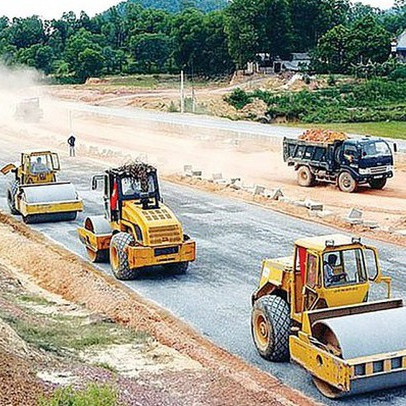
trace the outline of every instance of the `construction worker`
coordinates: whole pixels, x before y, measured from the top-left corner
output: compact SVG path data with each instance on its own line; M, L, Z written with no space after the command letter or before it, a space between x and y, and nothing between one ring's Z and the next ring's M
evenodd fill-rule
M76 155L75 151L75 147L76 139L73 133L72 132L69 138L68 138L69 152L70 157L75 157Z
M32 173L37 174L49 172L49 168L42 162L42 158L41 157L37 157L35 163L34 161L31 165L31 169Z

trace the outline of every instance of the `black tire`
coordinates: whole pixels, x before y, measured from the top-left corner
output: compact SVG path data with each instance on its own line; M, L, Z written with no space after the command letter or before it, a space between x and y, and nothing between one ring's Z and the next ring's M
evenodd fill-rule
M189 262L180 262L176 263L172 263L163 265L164 270L168 272L168 273L182 275L180 274L185 274L187 271L189 266Z
M133 245L135 241L134 237L128 233L121 232L114 235L111 240L110 247L110 262L112 270L116 278L120 280L130 280L134 279L139 276L140 270L134 269L130 269L128 259L128 255L126 251L126 247Z
M10 209L11 214L16 215L20 214L19 213L17 209L16 210L15 199L19 184L19 182L17 181L13 181L15 182L12 182L7 190L7 202Z
M276 362L281 362L289 360L289 339L291 324L289 304L279 296L267 295L262 297L255 302L252 310L251 325L251 332L257 350L262 357L268 360Z
M301 166L298 170L297 175L297 181L300 187L310 187L314 185L315 179L315 178L309 167L305 166Z
M89 259L92 263L105 263L109 262L109 250L100 250L96 252L92 251L90 248L87 248L87 251Z
M369 184L372 189L376 189L379 190L384 188L387 182L387 178L383 178L379 179L373 179L369 181Z
M338 185L340 190L347 193L352 193L356 191L358 186L357 182L353 177L350 172L346 171L342 171L344 172L341 172L338 178Z

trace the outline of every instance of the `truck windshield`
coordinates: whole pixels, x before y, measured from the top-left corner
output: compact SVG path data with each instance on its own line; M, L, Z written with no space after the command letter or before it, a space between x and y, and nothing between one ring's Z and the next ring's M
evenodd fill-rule
M362 154L364 158L370 157L383 156L391 155L391 151L387 143L383 141L374 141L376 142L371 142L364 145L363 148L363 152Z

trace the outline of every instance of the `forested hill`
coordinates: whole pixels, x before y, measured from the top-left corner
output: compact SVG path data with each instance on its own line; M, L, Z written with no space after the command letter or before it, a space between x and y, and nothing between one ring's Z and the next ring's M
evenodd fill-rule
M227 0L128 0L123 2L118 6L120 10L124 11L128 3L138 4L145 8L158 9L166 11L172 13L177 13L187 8L195 8L200 10L204 12L208 12L218 10L225 8L227 4Z

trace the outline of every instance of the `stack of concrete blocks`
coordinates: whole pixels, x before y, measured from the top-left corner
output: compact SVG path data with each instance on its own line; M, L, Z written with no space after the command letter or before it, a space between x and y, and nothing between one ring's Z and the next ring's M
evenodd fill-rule
M194 170L192 166L193 165L184 165L184 174L186 177L190 177L200 179L202 179L202 171L200 170Z
M222 185L226 185L227 186L231 184L231 181L224 178L223 177L222 173L214 173L213 175L212 173L212 178L210 181L216 184Z

